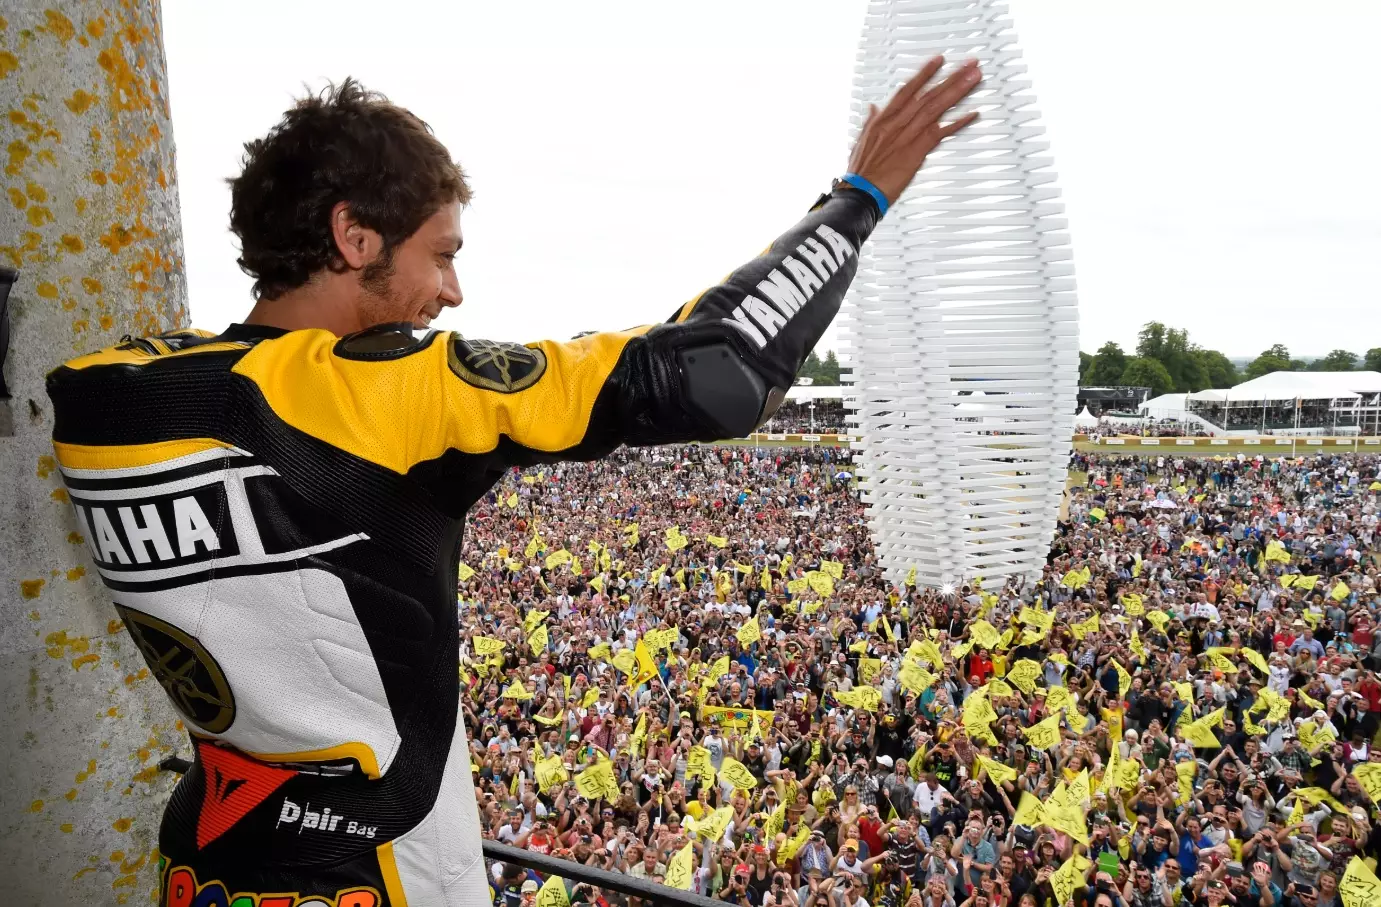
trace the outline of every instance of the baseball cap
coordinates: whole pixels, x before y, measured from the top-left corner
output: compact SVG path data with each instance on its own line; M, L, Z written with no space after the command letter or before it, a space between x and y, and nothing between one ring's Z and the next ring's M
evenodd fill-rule
M884 754L877 757L878 764L888 768L893 767L894 761L892 757Z
M537 882L531 879L527 879L521 886L521 893L526 894L535 893L539 890L539 886Z
M1226 869L1229 876L1241 876L1245 874L1245 870L1241 862L1235 861L1231 861L1226 864Z
M856 851L859 845L857 839L850 838L845 841L842 849L852 849Z

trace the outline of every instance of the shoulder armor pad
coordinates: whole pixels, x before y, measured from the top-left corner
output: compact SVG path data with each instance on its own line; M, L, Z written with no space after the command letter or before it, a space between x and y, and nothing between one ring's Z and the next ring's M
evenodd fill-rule
M475 387L500 393L514 393L530 387L538 381L545 372L548 364L545 353L540 347L508 342L498 342L479 339L467 339L458 334L452 334L448 350L448 363L453 373L462 380Z
M412 325L406 322L397 322L378 325L343 337L334 345L334 354L342 358L363 361L383 361L401 358L426 348L431 342L437 332L431 330L420 340L414 337Z

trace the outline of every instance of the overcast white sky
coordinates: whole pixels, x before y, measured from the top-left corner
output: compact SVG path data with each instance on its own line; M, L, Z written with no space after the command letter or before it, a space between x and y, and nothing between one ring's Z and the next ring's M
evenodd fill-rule
M469 173L477 197L463 219L467 243L457 263L466 302L438 323L474 336L525 341L660 320L791 225L846 163L847 112L854 53L866 0L698 0L694 3L370 0L237 0L233 7L193 0L163 0L191 309L197 326L218 330L249 310L249 281L236 267L224 178L236 174L241 142L264 133L303 87L352 74L425 118ZM1111 338L1131 347L1140 324L1153 319L1189 328L1194 340L1232 355L1253 355L1277 341L1304 355L1381 346L1381 175L1375 47L1381 28L1381 4L1368 0L1301 2L1010 0L1048 133L1071 225L1085 351Z

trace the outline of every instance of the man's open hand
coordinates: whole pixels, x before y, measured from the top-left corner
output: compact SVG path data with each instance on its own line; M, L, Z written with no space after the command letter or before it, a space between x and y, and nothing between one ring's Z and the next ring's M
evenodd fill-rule
M969 59L942 82L929 88L925 87L944 64L944 57L937 56L930 59L880 110L873 104L850 158L848 170L872 182L893 204L911 181L929 153L946 137L953 134L977 118L977 113L970 113L944 125L940 120L979 84L981 77L977 60Z

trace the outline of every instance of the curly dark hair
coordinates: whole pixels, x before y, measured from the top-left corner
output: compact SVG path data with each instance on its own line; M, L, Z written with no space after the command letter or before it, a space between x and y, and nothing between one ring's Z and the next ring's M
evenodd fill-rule
M336 204L345 201L361 224L380 233L385 244L382 260L370 266L377 271L390 268L393 250L444 205L456 201L466 205L472 196L464 174L424 121L349 77L297 102L264 138L245 143L240 176L228 180L232 196L230 225L241 244L240 268L254 278L253 298L270 301L306 284L323 267L339 274L346 267L336 248L329 219Z

